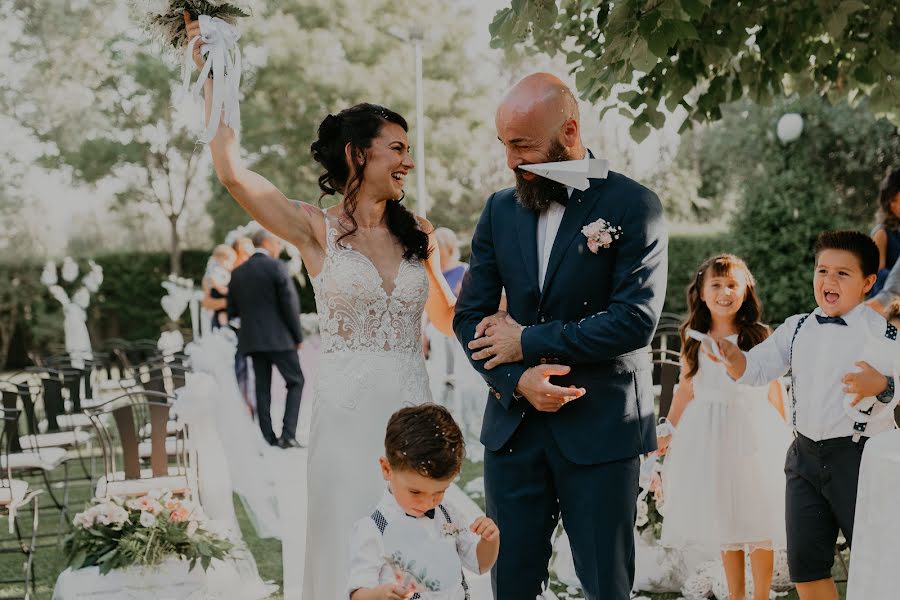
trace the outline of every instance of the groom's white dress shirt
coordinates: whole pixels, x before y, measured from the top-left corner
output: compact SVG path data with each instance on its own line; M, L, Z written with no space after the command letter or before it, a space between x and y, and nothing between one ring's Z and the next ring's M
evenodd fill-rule
M538 220L537 235L537 241L539 265L538 283L541 291L543 291L544 281L552 248L560 226L566 207L554 201L548 208L541 213ZM570 199L573 191L572 187L566 186L567 193Z

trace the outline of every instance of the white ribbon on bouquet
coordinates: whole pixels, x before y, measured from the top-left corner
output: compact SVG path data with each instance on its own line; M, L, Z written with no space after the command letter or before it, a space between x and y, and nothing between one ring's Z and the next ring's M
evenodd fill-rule
M210 71L213 73L213 98L209 121L205 125L205 131L199 140L203 143L209 143L217 132L220 114L223 122L237 132L240 125L239 94L239 86L241 75L241 53L237 44L240 34L236 27L219 18L200 14L199 19L201 34L190 40L186 50L182 71L182 96L191 95L198 98ZM191 89L191 74L193 70L193 52L197 43L201 43L201 53L207 57L197 80Z

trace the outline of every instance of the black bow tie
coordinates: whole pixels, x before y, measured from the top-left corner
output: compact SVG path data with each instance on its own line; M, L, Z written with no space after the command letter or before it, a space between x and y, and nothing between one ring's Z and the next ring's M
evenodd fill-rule
M428 518L430 519L434 519L435 515L435 509L430 509L423 514L423 516ZM405 513L407 517L414 518L420 518L418 517Z
M819 324L834 324L846 326L848 325L846 321L841 317L835 317L823 316L816 314L816 318Z

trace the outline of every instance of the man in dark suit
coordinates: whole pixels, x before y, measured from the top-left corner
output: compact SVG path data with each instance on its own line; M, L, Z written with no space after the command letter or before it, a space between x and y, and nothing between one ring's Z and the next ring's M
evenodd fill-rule
M525 78L508 93L496 114L497 132L517 181L516 187L494 193L488 200L474 234L470 265L455 310L454 331L490 387L481 438L485 448L486 512L500 525L502 549L492 573L495 600L519 600L536 597L547 583L552 534L561 515L572 547L576 571L588 600L629 600L634 576L634 538L640 455L656 449L654 401L648 348L662 308L666 286L667 240L662 208L655 194L624 176L611 172L580 191L519 169L520 165L582 159L590 155L581 142L578 106L570 90L555 76L539 73ZM509 312L493 314L505 289ZM591 242L587 235L601 230L608 233Z
M233 271L228 290L227 306L229 318L240 317L240 327L238 331L238 352L251 356L254 370L258 421L263 436L270 444L286 448L301 446L296 439L296 430L304 379L300 366L297 351L302 342L299 300L291 278L282 262L278 260L281 250L281 243L268 231L260 230L251 238L256 250L248 260ZM273 431L270 412L271 394L271 374L273 365L278 368L287 385L287 397L281 438L277 439Z

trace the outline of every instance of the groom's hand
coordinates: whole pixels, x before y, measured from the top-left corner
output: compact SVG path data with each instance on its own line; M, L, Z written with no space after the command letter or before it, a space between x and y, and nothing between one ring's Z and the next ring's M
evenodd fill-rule
M568 402L583 396L587 391L583 388L557 386L549 382L549 377L565 375L571 371L571 366L547 364L533 367L526 370L520 378L516 390L522 396L540 412L555 412Z
M473 360L483 360L488 359L484 366L488 370L502 364L521 361L523 357L521 342L523 327L505 313L498 313L490 317L485 318L476 328L476 338L467 345L470 350L477 350L472 355Z

